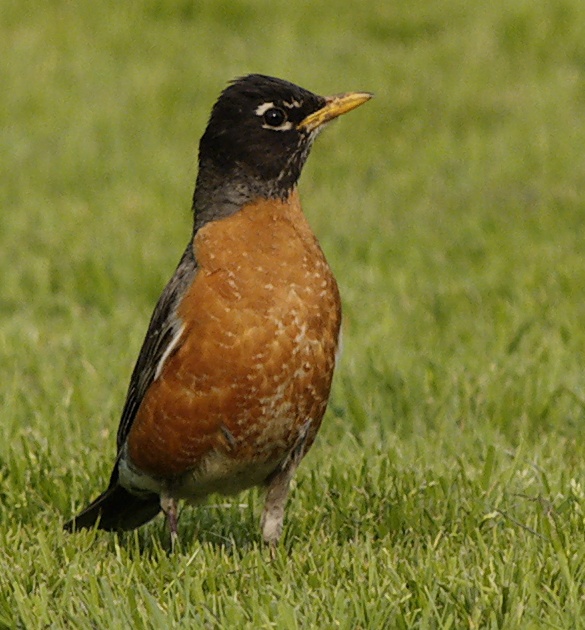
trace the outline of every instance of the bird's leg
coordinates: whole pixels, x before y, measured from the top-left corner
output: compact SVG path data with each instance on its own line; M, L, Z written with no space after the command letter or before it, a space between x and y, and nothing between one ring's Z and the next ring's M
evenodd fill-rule
M290 481L296 469L297 465L293 458L289 458L283 467L270 480L267 491L264 508L261 519L261 529L264 542L270 545L271 549L275 548L280 538L283 529L284 511L289 490Z
M310 421L304 425L296 444L283 464L278 471L269 478L265 503L261 519L261 529L264 542L268 544L273 554L282 533L285 509L291 480L302 458Z
M171 552L173 552L178 541L178 529L177 506L177 501L171 496L165 492L161 495L160 504L161 502L161 507L166 516L169 525L171 541Z

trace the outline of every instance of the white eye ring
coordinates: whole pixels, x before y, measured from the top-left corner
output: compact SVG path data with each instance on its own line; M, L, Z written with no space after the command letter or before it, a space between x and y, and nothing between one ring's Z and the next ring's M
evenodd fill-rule
M259 116L264 117L264 121L261 128L269 129L275 131L286 131L293 128L293 124L287 120L286 112L281 108L277 106L272 102L266 102L258 106L254 112ZM265 115L268 112L273 109L281 113L283 117L282 123L277 125L271 124L266 120Z

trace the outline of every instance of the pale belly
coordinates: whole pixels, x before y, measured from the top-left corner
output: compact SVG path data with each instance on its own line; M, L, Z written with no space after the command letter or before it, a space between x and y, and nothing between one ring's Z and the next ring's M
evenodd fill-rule
M262 485L281 463L283 460L259 462L242 462L234 459L225 453L215 451L207 454L196 468L172 480L154 477L136 469L126 457L121 458L119 466L119 483L130 491L139 494L145 492L152 492L159 494L166 492L178 499L182 499L192 502L198 502L212 494L233 495L255 486Z

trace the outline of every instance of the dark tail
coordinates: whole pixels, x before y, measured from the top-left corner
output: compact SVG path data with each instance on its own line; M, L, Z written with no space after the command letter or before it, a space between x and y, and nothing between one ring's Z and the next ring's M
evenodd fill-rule
M70 532L84 528L90 528L97 524L98 528L107 531L115 531L135 529L153 519L160 511L160 500L158 494L150 494L139 496L132 494L116 483L112 483L110 487L78 515L64 525L64 529Z

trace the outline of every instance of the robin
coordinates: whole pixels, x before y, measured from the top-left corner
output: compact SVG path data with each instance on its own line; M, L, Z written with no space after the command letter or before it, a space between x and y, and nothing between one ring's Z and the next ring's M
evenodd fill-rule
M316 437L328 402L340 332L341 308L338 286L321 249L302 212L296 185L315 138L328 122L369 100L372 94L358 91L324 98L281 79L255 74L236 79L223 91L214 106L199 147L199 168L193 200L194 226L191 238L174 274L155 307L130 383L117 435L117 457L107 490L63 527L68 531L95 526L104 530L131 530L151 520L162 510L168 519L172 543L177 539L177 500L197 502L212 493L233 494L257 485L267 488L261 523L263 540L273 545L280 539L290 479Z

